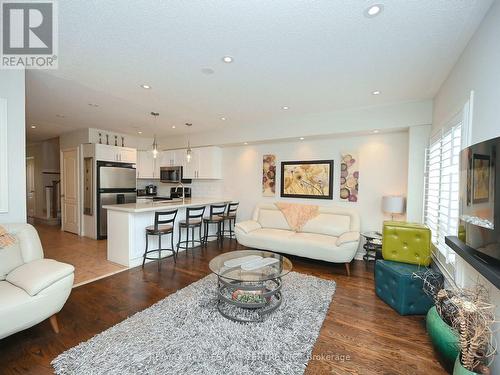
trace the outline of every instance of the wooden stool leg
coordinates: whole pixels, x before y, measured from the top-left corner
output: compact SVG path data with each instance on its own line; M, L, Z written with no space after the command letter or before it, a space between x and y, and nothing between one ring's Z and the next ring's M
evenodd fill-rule
M59 329L57 320L56 313L49 318L51 326L54 332L57 334L59 333Z

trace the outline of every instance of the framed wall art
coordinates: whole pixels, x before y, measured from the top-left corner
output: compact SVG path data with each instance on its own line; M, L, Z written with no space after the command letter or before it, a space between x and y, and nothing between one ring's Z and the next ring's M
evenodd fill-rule
M313 161L289 161L281 162L281 188L280 193L281 197L321 199L333 199L333 160L315 160Z
M276 169L276 156L272 154L268 154L263 156L263 163L262 186L262 195L265 197L275 197Z

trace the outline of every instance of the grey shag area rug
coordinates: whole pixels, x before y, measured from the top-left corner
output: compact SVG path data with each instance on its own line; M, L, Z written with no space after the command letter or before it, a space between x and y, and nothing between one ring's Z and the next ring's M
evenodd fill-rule
M221 316L216 307L217 281L215 275L210 275L182 289L92 338L66 351L52 361L56 374L208 374L212 375L267 374L303 374L335 291L335 282L292 272L283 277L283 304L260 323L236 323Z

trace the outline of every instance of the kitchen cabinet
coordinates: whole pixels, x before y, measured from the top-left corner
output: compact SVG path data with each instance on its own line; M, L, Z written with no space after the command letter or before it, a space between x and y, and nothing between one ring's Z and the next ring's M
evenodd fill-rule
M132 163L137 163L137 153L136 149L131 148L100 144L95 144L95 154L96 160L115 162Z
M202 147L200 148L192 148L192 154L191 161L188 163L186 159L182 165L183 167L183 177L187 179L222 179L222 150L218 147ZM185 154L187 150L183 150Z
M159 171L155 178L155 165L160 163L155 163L157 159L154 159L152 152L150 150L146 151L137 151L137 163L136 167L137 171L137 179L150 179L159 178Z

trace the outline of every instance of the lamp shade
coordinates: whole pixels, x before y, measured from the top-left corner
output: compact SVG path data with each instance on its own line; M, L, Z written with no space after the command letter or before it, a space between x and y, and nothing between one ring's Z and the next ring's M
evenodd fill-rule
M405 212L405 200L403 196L383 196L382 201L382 210L387 213L394 214L401 214Z

